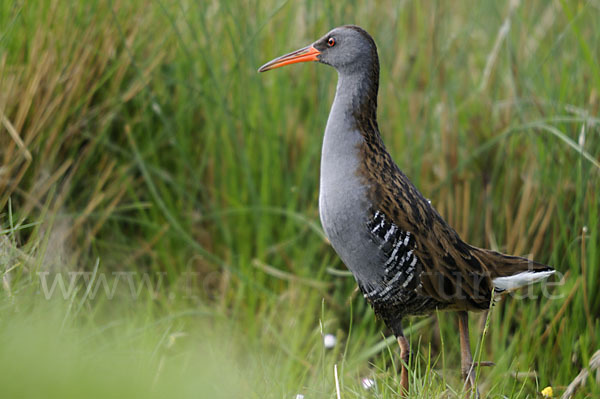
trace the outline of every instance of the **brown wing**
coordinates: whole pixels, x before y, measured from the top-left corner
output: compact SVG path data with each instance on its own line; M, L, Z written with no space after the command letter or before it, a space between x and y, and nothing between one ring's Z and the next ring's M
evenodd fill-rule
M375 117L366 111L375 109L376 97L370 96L370 102L365 103L354 116L365 140L358 148L363 161L363 166L358 172L369 189L369 197L372 206L382 212L403 231L409 232L414 236L416 244L416 253L421 268L419 289L424 294L438 301L460 309L486 309L489 305L493 290L492 278L510 276L525 271L551 271L550 267L524 258L505 255L497 252L476 248L462 241L454 229L450 227L396 165L387 151L381 139Z
M423 292L439 301L453 303L455 307L463 309L487 309L492 295L492 286L491 276L489 271L476 249L462 241L454 229L448 225L438 213L400 171L399 179L392 185L394 191L389 193L390 198L399 198L398 202L402 202L401 211L396 215L392 216L393 220L413 231L417 242L417 255L423 266L423 272L420 277Z
M419 288L423 294L452 307L462 309L488 309L492 294L492 287L491 275L482 258L482 252L462 241L456 232L443 219L400 170L385 151L373 151L367 142L363 149L365 164L365 180L370 186L369 196L374 206L381 211L401 229L412 234L416 241L416 254L422 267Z

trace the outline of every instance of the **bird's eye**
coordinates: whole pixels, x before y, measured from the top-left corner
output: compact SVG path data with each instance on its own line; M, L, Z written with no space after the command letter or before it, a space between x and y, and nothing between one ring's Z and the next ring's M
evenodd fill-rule
M332 37L330 37L327 42L329 47L333 47L335 44L336 43L334 38Z

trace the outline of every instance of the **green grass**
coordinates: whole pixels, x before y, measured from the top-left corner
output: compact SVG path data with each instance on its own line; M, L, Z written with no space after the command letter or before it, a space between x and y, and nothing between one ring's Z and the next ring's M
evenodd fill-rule
M600 67L600 9L596 1L381 2L376 5L355 2L107 1L83 2L2 2L0 6L0 259L3 286L0 296L0 382L8 397L154 396L193 397L335 397L334 364L338 365L342 398L392 398L398 390L398 348L355 289L355 284L323 236L318 218L318 169L322 134L335 88L336 72L324 65L300 65L258 75L256 68L274 57L307 44L335 26L355 22L369 31L377 41L382 66L379 123L388 148L402 169L465 239L476 245L529 256L554 266L560 272L549 292L557 298L545 299L542 285L530 290L535 299L507 298L492 309L484 338L485 314L471 316L471 342L478 358L496 361L496 367L479 370L479 384L484 397L535 398L549 384L560 394L600 346L600 222ZM411 379L414 397L460 397L459 344L453 313L406 321L416 358ZM598 397L600 385L590 377L576 397ZM339 342L331 351L322 348L322 333L335 333ZM51 296L45 290L57 275L64 276L66 295L57 287ZM375 378L376 389L363 390L361 379ZM69 292L70 272L84 272ZM103 277L115 293L100 285Z

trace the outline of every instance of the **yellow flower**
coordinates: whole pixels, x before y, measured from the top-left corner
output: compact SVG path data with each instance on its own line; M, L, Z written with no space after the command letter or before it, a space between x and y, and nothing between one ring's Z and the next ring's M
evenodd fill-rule
M544 398L553 398L553 390L551 386L547 386L549 387L544 388L541 392Z

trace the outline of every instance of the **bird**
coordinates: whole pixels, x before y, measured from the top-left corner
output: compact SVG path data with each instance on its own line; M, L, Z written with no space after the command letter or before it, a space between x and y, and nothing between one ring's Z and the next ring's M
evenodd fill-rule
M400 348L402 363L400 380L401 394L406 397L409 391L408 373L410 345L402 330L402 322L407 316L426 315L438 310L457 311L461 352L461 373L467 388L477 395L474 367L469 341L467 311L487 311L501 293L545 279L555 272L552 267L523 257L508 255L470 245L449 225L394 162L383 141L377 122L377 112L380 66L375 40L361 26L345 25L335 28L308 46L276 58L261 66L258 71L263 72L295 63L315 61L336 68L338 75L336 90L324 133L321 157L319 191L319 215L324 232L334 250L352 273L362 293L374 311L396 337Z

